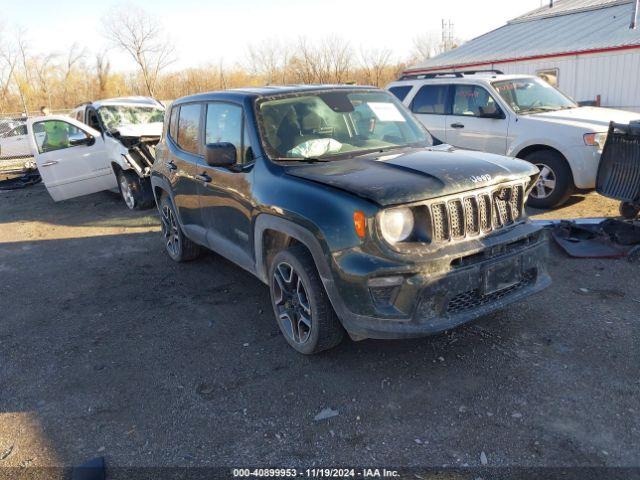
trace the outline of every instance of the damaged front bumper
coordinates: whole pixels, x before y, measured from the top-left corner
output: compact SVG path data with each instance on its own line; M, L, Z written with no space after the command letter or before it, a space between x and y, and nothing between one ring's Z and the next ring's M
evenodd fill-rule
M548 254L548 237L538 226L528 223L484 239L466 250L454 245L451 251L431 261L393 266L387 259L374 258L362 252L343 253L334 257L334 271L339 275L325 283L333 304L346 329L352 337L385 339L417 337L438 333L471 321L542 290L552 283L545 267Z

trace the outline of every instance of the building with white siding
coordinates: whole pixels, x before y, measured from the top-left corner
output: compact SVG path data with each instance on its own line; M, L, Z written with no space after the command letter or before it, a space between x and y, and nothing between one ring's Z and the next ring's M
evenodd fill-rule
M459 47L407 69L404 74L431 73L441 71L459 71L485 69L498 69L505 73L537 75L546 79L577 101L640 112L640 14L638 10L639 0L558 0L512 20L502 27L474 39Z

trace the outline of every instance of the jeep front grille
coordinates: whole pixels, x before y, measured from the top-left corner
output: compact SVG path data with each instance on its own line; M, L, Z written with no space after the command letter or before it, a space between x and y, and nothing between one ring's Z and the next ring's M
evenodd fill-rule
M429 205L431 224L432 239L435 243L461 239L491 232L514 223L523 216L525 186L521 183L512 183L481 190L463 196L436 200Z

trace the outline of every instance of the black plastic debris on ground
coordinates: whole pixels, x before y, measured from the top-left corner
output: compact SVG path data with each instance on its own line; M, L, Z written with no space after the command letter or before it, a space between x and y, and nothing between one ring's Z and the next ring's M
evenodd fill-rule
M640 223L613 219L608 219L596 224L590 223L581 223L577 221L563 221L552 229L552 236L558 245L570 256L576 258L618 258L627 257L634 262L640 255Z
M0 191L23 189L29 186L34 185L41 182L41 178L39 173L36 171L26 173L20 176L8 178L0 181Z

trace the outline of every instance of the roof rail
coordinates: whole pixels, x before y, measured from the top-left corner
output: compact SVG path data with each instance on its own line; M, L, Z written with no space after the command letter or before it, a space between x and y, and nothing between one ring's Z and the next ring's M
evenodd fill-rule
M429 73L424 73L410 74L402 75L399 80L431 79L440 77L445 76L454 76L457 78L462 78L466 75L472 75L480 73L491 73L499 75L505 74L502 71L493 69L487 69L485 70L455 71L448 71Z

